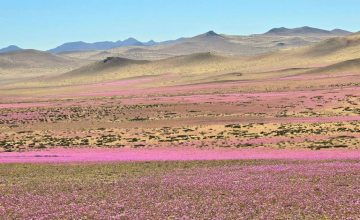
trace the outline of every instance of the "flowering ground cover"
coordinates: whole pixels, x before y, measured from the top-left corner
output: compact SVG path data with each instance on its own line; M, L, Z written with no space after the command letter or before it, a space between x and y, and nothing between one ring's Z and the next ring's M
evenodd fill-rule
M173 161L153 162L83 163L34 163L0 164L0 215L2 219L287 219L357 219L360 215L360 189L358 184L360 179L360 167L359 160L279 160L269 159L262 160Z
M77 148L69 149L59 148L47 150L41 150L24 152L0 153L0 164L5 163L37 163L50 162L54 163L59 162L113 162L120 161L124 162L128 161L177 161L200 160L227 160L272 159L305 160L325 160L336 159L340 160L351 159L360 159L360 150L338 149L317 150L301 149L282 149L260 148L214 148L216 149L183 146L181 147L135 148L117 148L113 149L99 148Z
M57 148L92 148L96 147L107 148L126 148L188 146L204 148L232 148L255 147L288 148L309 148L313 149L330 148L344 148L355 149L359 147L360 139L359 101L360 91L357 87L339 88L321 90L249 93L226 93L220 94L163 96L137 97L108 97L46 100L35 102L3 103L0 107L0 152L17 152L42 149Z
M289 75L286 71L277 73L276 77L271 73L221 73L192 77L178 77L172 73L162 75L91 84L48 87L44 86L17 89L1 88L0 97L0 219L358 219L360 202L360 149L360 74L353 73L345 74Z

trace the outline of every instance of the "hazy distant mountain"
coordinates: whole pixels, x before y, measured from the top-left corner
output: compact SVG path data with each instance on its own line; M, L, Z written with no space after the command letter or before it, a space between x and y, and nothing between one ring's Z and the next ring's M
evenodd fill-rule
M330 31L321 29L305 26L303 27L295 28L291 29L283 27L279 28L274 28L263 34L266 35L272 35L291 36L308 36L313 35L320 36L318 35L325 36L344 36L352 34L353 33L345 30L337 29L335 29Z
M169 40L160 42L156 42L152 40L151 40L142 44L145 46L149 46L164 45L173 43L188 39L189 38L180 37L182 38L179 38L175 40Z
M143 43L133 38L129 38L121 42L120 40L115 42L108 41L102 42L88 43L80 41L81 42L72 42L63 44L53 49L48 50L48 52L57 53L65 51L69 51L88 50L106 50L119 47L136 46L148 46L163 45L172 43L180 41L185 39L187 38L180 38L176 40L172 40L160 42L156 42L152 40Z
M320 36L310 37L306 36L302 37L296 36L279 36L275 38L267 35L260 35L244 36L220 34L213 31L208 31L208 32L177 42L161 46L153 46L152 48L144 47L139 48L137 47L130 47L124 51L124 48L116 48L111 50L111 56L116 56L125 57L131 59L162 59L182 55L197 53L211 52L222 55L239 56L258 54L275 50L310 45L329 38L329 36ZM98 59L103 58L105 59L110 54L102 55L99 54ZM92 59L96 57L93 56Z
M211 30L211 31L206 32L208 33L202 34L205 35L207 37L220 37L220 35Z
M211 31L186 39L182 38L177 41L170 43L171 41L166 42L166 45L161 45L152 40L142 44L146 46L136 47L132 46L128 47L119 47L108 50L99 51L95 50L89 51L82 50L74 51L65 51L58 54L60 54L80 59L97 60L103 60L109 57L119 57L138 60L156 60L168 58L176 56L185 55L196 53L201 53L210 52L221 55L234 56L248 56L265 53L271 51L293 48L312 45L330 38L341 36L345 32L341 30L333 30L331 34L327 34L289 35L260 34L247 36L241 35L231 35L221 34ZM302 28L303 32L308 28ZM272 32L278 32L275 28ZM297 29L295 32L299 32Z
M119 41L117 42L121 42L121 46L143 46L143 43L133 38L129 38L123 41L124 42Z
M88 50L103 50L110 49L123 46L125 45L127 46L131 46L140 42L132 38L122 41L118 41L114 42L108 41L102 42L88 43L80 41L78 42L73 42L65 43L53 49L48 50L48 52L57 53L64 51Z
M5 48L0 49L0 53L8 52L13 51L23 50L23 49L19 47L14 45L11 45Z
M336 35L346 35L344 36L348 35L353 34L353 32L345 31L347 30L337 29L333 29L331 32Z
M316 63L337 62L339 63L317 69L309 69L309 74L347 73L359 71L360 57L360 32L358 33L343 37L329 38L316 44L305 47L301 47L291 50L281 50L252 57L244 58L222 56L207 52L173 57L156 61L142 60L133 60L117 57L109 57L103 60L97 61L59 76L46 79L46 83L76 84L83 83L95 83L104 82L104 79L111 81L147 74L158 74L171 72L178 76L199 75L215 72L234 71L241 72L245 69L260 68L256 66L269 67L280 67L283 65L292 67L306 63L307 65ZM175 44L162 47L161 53L169 49L182 49L188 51L195 46L205 48L232 48L239 49L234 41L239 40L234 37L209 31L208 32ZM257 36L257 40L261 38L265 36ZM193 84L193 78L189 78ZM147 50L145 46L142 50Z

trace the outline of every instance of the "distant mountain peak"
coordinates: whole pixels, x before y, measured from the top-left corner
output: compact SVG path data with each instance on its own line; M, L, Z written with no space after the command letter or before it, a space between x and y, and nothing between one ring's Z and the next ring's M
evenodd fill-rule
M281 28L274 28L265 33L265 34L269 34L282 33L290 29L283 27L279 27Z
M351 32L341 29L333 29L331 32L335 34L344 35L349 35L354 33L352 32Z
M131 37L127 38L129 39L123 40L126 41L130 40L133 41L137 41L135 38Z
M208 31L207 33L204 34L208 37L221 36L215 32L211 30L212 31Z
M23 49L15 45L11 45L5 48L0 49L0 53L9 52L14 51L23 50Z
M281 31L288 30L290 29L283 27L279 27L281 28L274 28L267 32L276 32Z
M278 28L274 28L265 33L265 35L275 35L292 36L311 35L320 35L327 36L325 35L332 36L343 36L351 34L351 32L339 29L335 29L331 31L315 28L307 26L302 26L304 27L295 28L291 29L283 27Z
M345 31L342 29L334 29L331 31Z

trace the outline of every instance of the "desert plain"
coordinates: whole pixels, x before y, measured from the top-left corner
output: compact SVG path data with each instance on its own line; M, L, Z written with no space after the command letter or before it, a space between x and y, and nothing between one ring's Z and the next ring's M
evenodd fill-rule
M99 51L102 55L117 51L132 50L132 59L125 56L94 57L95 52L81 51L56 54L31 50L9 52L0 54L1 73L0 102L0 215L7 219L226 219L357 219L360 215L359 161L360 157L360 33L337 37L327 37L305 45L243 55L227 51L216 53L216 42L222 42L218 48L225 47L224 36L209 32L199 37L212 44L210 52L197 50L190 54L164 54L178 44L145 48L119 48L107 52ZM196 43L196 37L188 42Z

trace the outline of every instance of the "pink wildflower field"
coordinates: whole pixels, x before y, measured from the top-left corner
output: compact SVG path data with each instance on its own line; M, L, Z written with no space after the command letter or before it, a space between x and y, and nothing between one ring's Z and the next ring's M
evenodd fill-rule
M142 148L136 149L132 148L110 149L99 148L63 149L54 149L38 151L22 152L6 153L0 154L0 163L39 163L48 162L52 163L63 162L105 162L148 161L181 161L204 160L244 160L277 159L300 160L309 160L360 159L360 150L343 150L339 149L319 150L317 151L305 149L294 149L296 150L287 149L246 148L244 149L229 148L203 149L192 147L163 147L161 148Z
M339 156L339 152L330 152L309 157L308 153L301 152L300 157L292 155L290 159L269 159L276 155L268 156L267 159L251 159L255 155L245 155L246 160L161 161L143 162L85 162L58 163L53 158L46 163L30 163L0 164L0 215L2 219L209 219L294 219L355 219L359 218L360 190L358 185L360 168L358 159L339 159L349 157L349 151Z
M135 78L84 85L58 86L54 88L39 88L31 95L22 93L7 97L0 94L0 219L335 219L360 219L360 120L358 74L329 75L299 75L266 79L232 81L178 85L176 74L164 74L154 77ZM151 84L171 80L170 84Z

